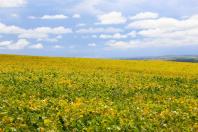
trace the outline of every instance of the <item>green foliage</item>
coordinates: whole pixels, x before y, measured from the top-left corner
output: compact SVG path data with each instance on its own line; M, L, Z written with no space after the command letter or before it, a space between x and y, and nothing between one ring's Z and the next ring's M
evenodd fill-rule
M6 55L0 55L0 131L78 131L198 131L198 64L184 63L162 61L135 61L113 60L91 59L54 58L40 57L10 56Z

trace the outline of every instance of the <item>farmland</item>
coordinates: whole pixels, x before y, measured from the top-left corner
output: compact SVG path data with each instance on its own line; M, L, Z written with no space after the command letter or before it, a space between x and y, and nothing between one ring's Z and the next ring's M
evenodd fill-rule
M198 63L175 62L155 60L150 61L136 60L119 60L97 59L65 58L35 57L7 55L0 55L0 132L3 131L198 131Z

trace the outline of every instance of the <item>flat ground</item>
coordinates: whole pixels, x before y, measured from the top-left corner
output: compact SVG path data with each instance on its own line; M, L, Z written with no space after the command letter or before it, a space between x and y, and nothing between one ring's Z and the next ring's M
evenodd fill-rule
M162 130L171 131L198 131L198 63L187 63L163 61L136 61L92 59L66 58L33 57L21 56L0 55L0 131L6 130L15 131L15 130L22 131L79 131L83 130L88 131L150 131L158 131Z

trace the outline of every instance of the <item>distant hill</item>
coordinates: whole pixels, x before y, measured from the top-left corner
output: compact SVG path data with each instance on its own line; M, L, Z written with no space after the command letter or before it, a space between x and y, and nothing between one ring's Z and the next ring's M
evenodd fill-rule
M174 61L181 62L191 62L198 63L198 56L169 56L162 58L162 59Z
M130 58L126 58L124 59L130 60L165 60L172 61L183 62L187 62L198 63L198 55L196 56L197 55L193 56L189 55L180 56L176 56L168 55L170 56L165 56L151 57L140 57ZM121 58L123 59L125 58Z

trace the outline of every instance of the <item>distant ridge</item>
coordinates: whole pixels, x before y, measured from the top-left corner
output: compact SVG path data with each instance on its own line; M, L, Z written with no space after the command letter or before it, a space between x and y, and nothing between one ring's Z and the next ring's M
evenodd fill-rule
M121 58L119 59L134 60L166 60L170 61L183 62L189 62L198 63L198 55L186 55L176 56L172 55L169 55L165 56L151 57L141 57L127 58Z
M178 56L174 55L168 55L166 56L152 56L138 57L134 57L126 58L128 57L123 58L125 57L115 58L108 58L102 57L104 58L100 57L102 58L96 58L95 59L108 59L121 60L163 60L170 61L183 62L187 62L198 63L198 55L183 55L179 56L178 54ZM0 56L16 56L31 57L40 57L44 58L42 57L59 58L88 58L93 60L94 58L84 57L72 57L56 56L42 56L26 55L20 55L16 54L18 55L12 54L0 54Z

